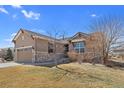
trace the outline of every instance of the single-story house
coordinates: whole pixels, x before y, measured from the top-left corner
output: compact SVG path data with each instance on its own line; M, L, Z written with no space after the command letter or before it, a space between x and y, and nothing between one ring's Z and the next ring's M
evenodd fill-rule
M84 53L85 51L89 51L88 50L87 44L88 45L87 41L89 37L89 34L87 34L80 32L77 33L73 36L69 38L63 39L56 39L53 37L48 36L40 34L41 33L38 33L23 29L20 29L16 35L13 40L15 47L14 45L15 53L14 60L17 62L35 62L39 61L48 60L53 58L52 56L56 51L56 54L61 55L59 54L64 54L70 51L74 51L78 53Z

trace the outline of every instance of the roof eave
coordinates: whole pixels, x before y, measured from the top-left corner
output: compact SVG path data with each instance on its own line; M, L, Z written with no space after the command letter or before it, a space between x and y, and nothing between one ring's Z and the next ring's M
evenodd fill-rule
M15 42L17 38L18 35L19 37L19 33L24 30L20 28L20 29L14 37L12 41L13 42Z

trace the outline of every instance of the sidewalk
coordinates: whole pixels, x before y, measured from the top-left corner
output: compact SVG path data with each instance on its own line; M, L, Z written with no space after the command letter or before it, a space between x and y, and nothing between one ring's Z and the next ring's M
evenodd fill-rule
M17 63L16 63L12 61L13 62L4 63L0 63L0 68L12 67L13 66L22 65Z

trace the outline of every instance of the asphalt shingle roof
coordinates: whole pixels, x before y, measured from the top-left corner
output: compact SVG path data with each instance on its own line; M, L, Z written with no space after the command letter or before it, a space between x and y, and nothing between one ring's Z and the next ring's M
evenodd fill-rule
M21 29L27 32L31 35L36 36L43 37L51 39L55 39L55 38L45 35L41 34L37 32L29 31L31 30Z

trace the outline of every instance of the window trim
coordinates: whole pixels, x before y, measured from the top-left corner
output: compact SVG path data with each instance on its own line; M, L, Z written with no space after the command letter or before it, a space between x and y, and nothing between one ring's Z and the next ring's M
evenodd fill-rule
M54 51L54 47L53 43L48 42L48 53L53 53ZM51 46L52 44L52 48Z
M78 53L83 53L85 52L85 42L84 41L80 41L78 42L73 42L73 44L74 50ZM83 51L81 52L81 49L83 49Z

